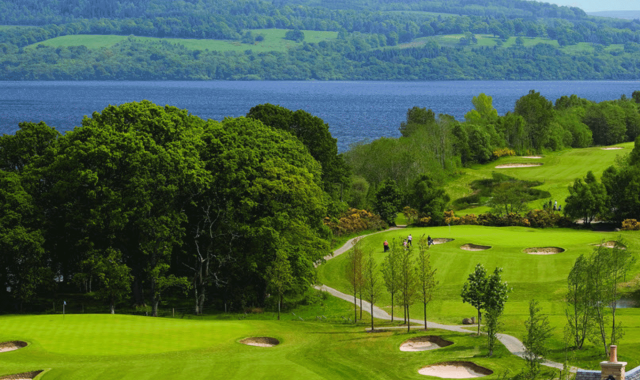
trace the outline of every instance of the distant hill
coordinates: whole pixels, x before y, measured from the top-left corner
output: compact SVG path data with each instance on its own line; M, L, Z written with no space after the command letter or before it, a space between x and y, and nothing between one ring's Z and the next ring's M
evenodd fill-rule
M640 21L640 11L602 11L598 12L587 12L587 14L591 16L606 17L624 19L630 20L639 19Z

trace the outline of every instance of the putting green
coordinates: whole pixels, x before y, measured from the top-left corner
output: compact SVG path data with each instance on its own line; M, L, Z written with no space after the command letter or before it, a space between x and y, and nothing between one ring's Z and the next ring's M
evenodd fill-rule
M15 337L32 343L27 347L13 352L0 354L0 376L42 369L50 369L42 378L46 380L55 379L203 379L360 379L419 378L418 370L426 365L448 360L457 360L475 356L479 364L501 373L508 369L522 369L525 362L511 354L501 345L493 358L486 358L485 340L471 335L433 330L430 335L440 335L443 339L457 342L451 348L445 347L427 357L399 351L400 344L416 335L398 331L390 331L373 334L365 332L364 325L337 325L323 322L179 320L115 315L77 315L62 317L62 315L30 317L0 317L0 340ZM247 346L238 342L248 336L267 336L277 338L282 344L269 348Z

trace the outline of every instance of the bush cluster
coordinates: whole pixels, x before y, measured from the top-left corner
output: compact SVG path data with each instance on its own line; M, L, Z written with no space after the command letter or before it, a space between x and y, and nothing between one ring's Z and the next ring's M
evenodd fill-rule
M622 222L622 226L621 230L626 230L631 231L640 230L640 222L639 222L635 219L626 219Z
M381 217L366 210L351 208L339 218L335 218L325 217L325 225L330 228L335 236L341 236L368 230L381 230L386 228L389 226L380 218Z

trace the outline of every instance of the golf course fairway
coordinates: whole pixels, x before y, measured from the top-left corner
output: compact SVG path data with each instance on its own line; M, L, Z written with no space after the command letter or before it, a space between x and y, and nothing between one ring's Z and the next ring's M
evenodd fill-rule
M549 319L554 329L550 345L553 349L549 358L562 363L565 358L563 336L563 329L566 323L564 297L566 293L568 275L577 257L582 254L589 254L596 244L622 237L633 252L637 252L640 245L640 235L637 231L615 232L595 232L584 230L554 228L538 229L519 227L447 226L443 227L408 228L375 234L364 238L362 242L364 251L373 250L376 259L381 266L386 255L383 251L383 240L400 242L412 233L414 246L422 235L434 238L447 238L455 240L444 244L432 245L429 251L439 284L428 307L428 320L446 324L461 324L463 318L469 318L478 314L471 305L462 303L460 294L464 283L478 262L491 272L497 267L503 268L502 278L506 281L511 289L502 320L504 333L523 339L530 300L536 299ZM626 329L626 333L619 345L619 356L630 363L628 369L640 364L640 308L619 308L616 317ZM318 268L319 282L347 294L351 294L346 275L347 255L343 254L328 261ZM590 348L577 352L571 363L584 368L597 368L602 353L589 344ZM628 277L629 284L623 284L621 291L626 292L637 291L640 263L636 262ZM566 251L557 254L541 255L528 254L524 250L533 247L559 247ZM376 305L390 313L391 309L389 293L385 292ZM422 305L417 301L411 309L411 318L423 318ZM467 244L490 246L489 250L469 251L459 248ZM396 304L395 315L402 317L402 309Z
M371 333L365 332L364 325L340 325L322 322L185 320L117 315L46 315L42 316L0 316L0 340L19 339L30 343L27 347L16 351L0 354L0 376L9 374L48 369L40 378L47 379L246 379L421 379L418 370L427 365L459 359L470 360L491 370L496 374L487 378L497 378L497 374L522 369L525 361L511 354L500 344L493 358L487 358L485 339L449 331L431 330L428 335L439 335L455 344L428 352L401 352L400 347L403 342L424 333L399 331ZM277 338L281 344L269 348L248 346L238 342L248 336L267 336Z

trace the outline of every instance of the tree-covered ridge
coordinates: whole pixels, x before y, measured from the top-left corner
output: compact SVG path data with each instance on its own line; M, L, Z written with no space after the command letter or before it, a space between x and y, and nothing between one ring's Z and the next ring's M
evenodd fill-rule
M640 21L571 16L545 11L550 9L574 12L569 8L527 1L446 2L447 7L495 7L513 10L531 9L534 14L491 13L479 15L472 12L442 15L421 11L390 11L443 3L424 1L399 4L373 3L360 10L358 1L351 3L353 9L335 9L311 3L305 5L249 0L233 2L228 0L190 2L161 0L151 0L143 2L71 1L20 2L0 0L0 24L27 25L32 26L0 29L0 72L3 80L71 79L75 80L94 79L199 80L216 79L421 80L440 79L636 79L639 71L637 56L640 52ZM238 47L230 51L198 49L147 42L124 41L114 46L84 50L73 45L35 53L32 45L58 37L75 35L109 35L222 40L235 43ZM287 30L286 37L298 43L287 51L253 51L254 43L270 39L258 31L272 28ZM304 31L338 31L338 41L309 42L304 37Z
M109 48L91 49L84 47L40 47L21 50L11 45L0 44L0 51L5 52L0 58L0 79L5 80L269 80L445 80L477 79L500 80L553 80L605 79L626 80L638 78L640 67L634 59L636 53L617 50L588 53L566 54L546 44L505 49L479 48L470 50L442 47L431 44L426 47L397 50L367 50L381 41L377 36L365 36L330 42L322 42L318 44L305 44L299 49L292 49L287 52L228 52L190 50L182 45L159 41L146 41L130 38Z

